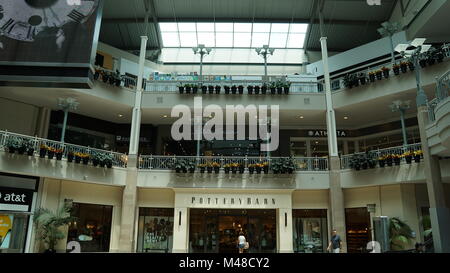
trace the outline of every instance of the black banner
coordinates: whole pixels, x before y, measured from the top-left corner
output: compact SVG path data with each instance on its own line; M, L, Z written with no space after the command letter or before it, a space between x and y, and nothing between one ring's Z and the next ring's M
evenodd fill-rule
M18 210L19 209L14 209L14 206L11 206L11 209L8 209L8 205L20 205L27 206L19 210L21 211L30 211L33 198L33 192L32 190L13 188L6 188L0 187L0 210Z

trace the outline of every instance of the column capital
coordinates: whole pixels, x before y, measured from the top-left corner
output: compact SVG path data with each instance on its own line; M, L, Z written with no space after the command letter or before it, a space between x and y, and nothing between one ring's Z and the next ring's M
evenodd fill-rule
M148 36L140 36L141 40L148 40Z
M326 42L327 38L328 37L322 37L321 36L320 41L324 41L325 40Z

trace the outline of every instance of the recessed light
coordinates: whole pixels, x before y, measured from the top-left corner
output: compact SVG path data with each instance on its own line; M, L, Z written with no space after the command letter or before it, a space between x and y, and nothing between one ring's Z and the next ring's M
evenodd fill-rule
M118 117L123 117L123 115L122 114L118 114Z
M298 118L303 119L304 119L304 116L301 116Z
M163 118L167 118L168 116L167 115L163 115Z
M348 117L346 116L344 116L344 120L348 120Z

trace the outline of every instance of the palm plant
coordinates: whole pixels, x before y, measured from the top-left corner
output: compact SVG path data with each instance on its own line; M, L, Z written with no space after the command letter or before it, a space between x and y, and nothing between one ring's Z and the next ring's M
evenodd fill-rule
M61 227L65 226L76 219L76 218L70 215L71 207L67 205L65 205L54 211L45 208L41 208L37 210L34 214L34 223L36 227L37 235L37 239L41 240L47 247L46 252L55 252L55 247L58 241L65 238L65 233L61 229Z
M394 218L390 218L389 228L390 232L390 241L391 249L394 250L404 250L414 237L413 236L413 232L409 225L407 224L403 221L396 217L392 217Z

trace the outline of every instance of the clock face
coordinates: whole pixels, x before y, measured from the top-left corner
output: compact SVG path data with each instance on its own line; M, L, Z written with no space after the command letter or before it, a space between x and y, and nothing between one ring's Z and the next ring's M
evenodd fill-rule
M66 24L72 22L82 24L94 13L98 5L98 0L0 0L0 36L3 36L20 41L33 42L36 35L40 32L48 28L61 28Z

